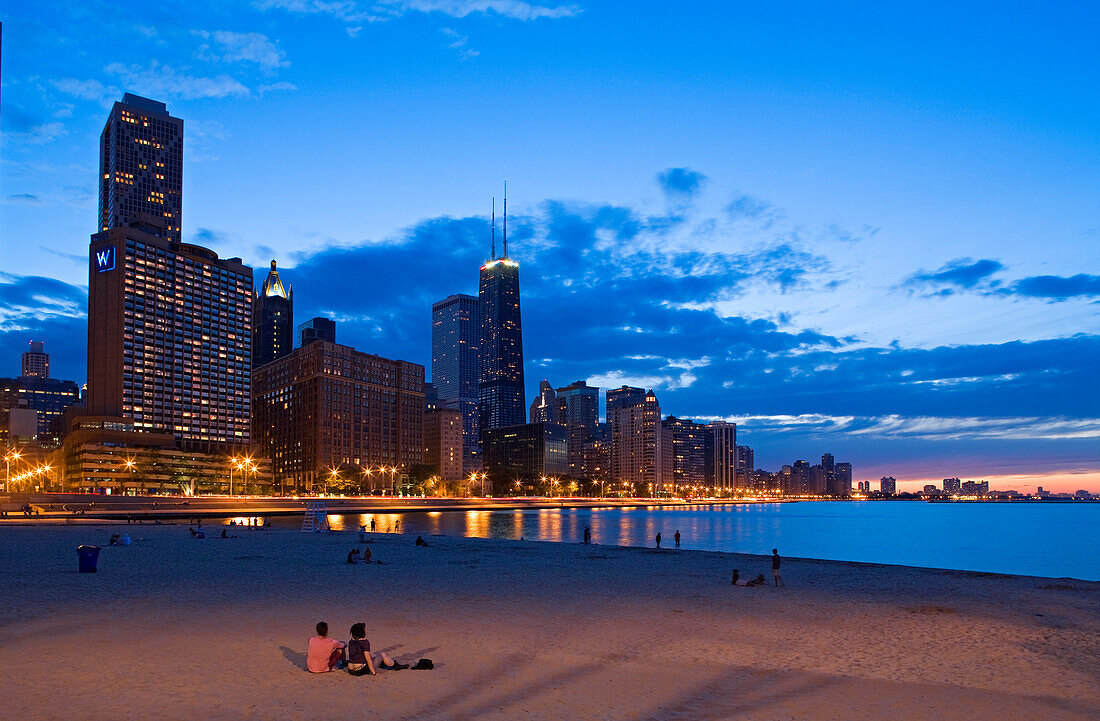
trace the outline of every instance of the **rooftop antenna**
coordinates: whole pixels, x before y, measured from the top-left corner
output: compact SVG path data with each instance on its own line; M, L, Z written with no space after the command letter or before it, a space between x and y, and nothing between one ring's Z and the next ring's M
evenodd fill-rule
M492 209L491 232L492 241L491 242L491 256L490 260L495 260L495 195L492 199Z
M505 179L504 184L504 206L503 229L503 258L508 259L507 242L507 182Z

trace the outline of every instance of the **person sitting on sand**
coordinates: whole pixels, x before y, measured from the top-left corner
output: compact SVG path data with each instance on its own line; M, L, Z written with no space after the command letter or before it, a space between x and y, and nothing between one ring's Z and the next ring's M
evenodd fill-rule
M372 559L372 550L368 547L363 547L361 554L361 558L362 562L366 564L370 564Z
M731 581L732 585L747 587L764 586L766 582L763 574L757 574L759 575L751 580L739 577L739 569L734 569Z
M114 534L110 537L109 544L111 546L115 546L119 544L120 534Z
M418 536L414 544L419 547L427 547L428 545L426 541L420 536Z
M348 552L346 559L346 564L354 564L358 563L359 559L360 553L359 549L353 548Z
M373 675L377 673L375 666L397 670L409 669L409 664L400 664L383 652L371 653L370 642L365 637L365 623L356 623L350 628L351 639L346 645L348 657L347 669L350 675L356 676Z
M337 668L343 657L346 644L328 637L328 627L326 622L318 622L316 626L317 636L310 638L308 642L307 655L307 670L312 673L322 673L331 671Z

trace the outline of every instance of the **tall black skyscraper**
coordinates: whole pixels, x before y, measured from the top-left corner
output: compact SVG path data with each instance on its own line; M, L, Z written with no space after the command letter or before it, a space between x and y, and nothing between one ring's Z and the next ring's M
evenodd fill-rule
M100 146L99 201L99 231L103 232L120 227L130 227L134 222L144 221L162 229L169 240L179 242L181 238L183 151L183 120L170 116L164 103L126 93L121 102L115 103L101 135Z
M276 268L276 261L272 259L270 271L255 298L253 306L253 341L252 362L254 368L265 364L290 353L293 349L293 311L292 288L284 286Z
M507 239L506 198L503 237L503 255L496 257L494 212L492 258L480 268L479 300L482 332L479 394L479 431L484 439L485 431L497 428L524 424L526 420L518 264L508 257Z

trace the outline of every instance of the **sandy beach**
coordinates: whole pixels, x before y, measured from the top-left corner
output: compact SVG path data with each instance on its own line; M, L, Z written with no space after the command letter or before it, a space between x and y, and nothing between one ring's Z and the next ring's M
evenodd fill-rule
M1096 719L1100 713L1100 583L793 559L784 562L785 589L730 587L730 569L769 574L767 558L720 553L433 537L428 548L415 548L412 535L375 534L370 548L381 565L346 565L356 534L232 529L240 538L192 540L185 526L0 526L0 686L6 717L29 719L519 719ZM433 658L435 671L388 671L366 678L304 672L305 643L320 619L343 641L352 622L365 621L372 645L405 662ZM75 547L83 542L104 545L97 574L78 574ZM136 537L132 547L106 547L110 533L127 531Z

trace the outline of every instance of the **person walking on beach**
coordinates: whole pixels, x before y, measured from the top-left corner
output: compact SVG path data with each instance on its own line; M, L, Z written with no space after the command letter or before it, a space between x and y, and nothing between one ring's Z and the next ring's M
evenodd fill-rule
M675 547L678 548L680 547L680 542L681 536L679 530L677 529L674 535Z
M310 638L308 642L307 655L307 670L312 673L321 673L333 671L342 660L346 644L328 637L328 627L326 622L317 622L316 627L317 636Z
M374 519L372 518L370 522L370 529L373 533L376 529L376 523Z
M586 526L584 530L584 544L588 545L591 541L591 530L589 526Z
M660 546L662 537L660 532L658 532L655 538L656 546L659 550Z
M777 549L773 548L772 553L772 570L776 588L777 587L786 585L785 584L782 579L780 572L781 559L777 551Z

